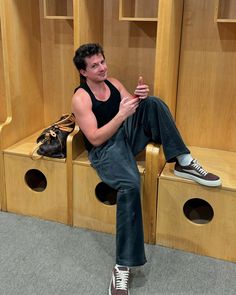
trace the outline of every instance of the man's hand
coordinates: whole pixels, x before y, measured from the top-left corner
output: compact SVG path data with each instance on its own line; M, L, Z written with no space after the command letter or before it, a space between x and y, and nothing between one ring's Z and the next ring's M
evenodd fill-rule
M123 120L124 120L130 116L135 113L136 110L139 105L139 98L124 97L121 101L120 103L119 114L120 115L122 116Z
M148 97L149 91L149 86L145 84L144 85L143 79L140 75L138 82L138 84L134 92L135 97L138 97L140 99L144 99Z

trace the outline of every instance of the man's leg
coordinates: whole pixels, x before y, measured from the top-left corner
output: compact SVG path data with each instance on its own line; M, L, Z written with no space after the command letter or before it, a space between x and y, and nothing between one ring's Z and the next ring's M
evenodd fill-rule
M117 255L116 260L117 264L129 266L136 266L144 264L146 261L144 250L142 217L140 195L140 175L135 160L124 132L123 128L120 128L118 132L108 141L106 145L93 149L89 154L90 161L100 177L106 184L117 190Z
M148 97L148 98L140 102L140 105L135 114L127 119L124 124L125 132L134 155L135 155L145 148L148 142L152 141L156 143L162 144L165 157L167 162L176 162L174 173L178 176L191 179L208 186L217 186L221 184L219 177L211 173L206 172L199 164L196 160L193 159L188 149L184 143L167 105L160 99L155 97Z
M144 240L140 193L140 177L138 169L123 128L120 128L118 131L106 144L92 150L89 154L90 161L100 177L106 184L117 190L117 209L116 240L116 265L113 270L111 283L109 289L109 294L117 294L118 290L124 292L122 294L129 294L128 288L129 274L129 267L143 265L146 261L144 246Z
M124 124L125 132L130 144L132 150L135 155L144 149L147 144L152 141L163 145L163 149L165 157L168 162L175 161L177 156L184 154L189 154L190 152L185 145L179 132L176 126L172 116L167 105L160 99L155 97L148 97L147 99L141 100L140 105L133 116L129 117Z

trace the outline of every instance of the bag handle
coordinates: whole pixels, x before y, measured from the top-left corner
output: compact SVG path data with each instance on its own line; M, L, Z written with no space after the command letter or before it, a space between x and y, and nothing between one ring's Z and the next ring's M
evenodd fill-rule
M37 151L42 143L45 142L45 138L44 140L37 143L34 147L30 153L30 156L32 160L37 160L43 157L42 156L42 155L37 154Z
M73 113L69 113L71 114L66 114L62 115L62 117L65 116L66 116L66 117L56 122L49 126L50 127L57 125L58 125L62 124L68 120L71 120L71 123L76 122L75 121L75 118ZM70 123L65 124L67 125L70 124Z

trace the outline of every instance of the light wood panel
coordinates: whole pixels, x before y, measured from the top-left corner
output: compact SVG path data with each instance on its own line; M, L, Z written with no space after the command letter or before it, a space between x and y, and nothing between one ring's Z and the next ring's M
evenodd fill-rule
M175 116L176 98L177 94L178 78L179 57L180 51L180 44L182 24L183 4L183 0L159 0L158 24L157 41L156 55L155 68L155 83L154 94L162 98L168 105L171 111L173 116Z
M157 221L157 244L205 255L232 261L236 262L236 235L235 230L236 222L235 218L236 202L236 176L235 172L236 166L236 153L196 147L190 147L192 153L206 169L219 175L222 180L222 187L212 188L202 186L191 181L176 177L173 173L173 164L166 164L159 181ZM190 220L184 215L183 208L186 202L193 198L199 198L208 202L213 209L214 215L212 220L206 224L198 224Z
M55 159L47 157L43 157L39 160L32 160L31 156L36 144L36 139L42 131L39 131L34 134L20 141L4 150L5 185L6 187L6 205L7 211L25 215L35 216L45 219L52 220L64 223L67 223L68 214L67 191L67 172L65 159ZM43 173L46 179L47 183L46 189L42 191L34 190L26 183L25 176L28 171L34 169L35 169ZM31 175L31 181L39 184L39 187L42 187L40 177L37 173L35 178ZM13 174L15 178L11 178Z
M109 206L102 203L96 198L95 193L95 189L97 184L101 182L101 181L96 172L91 166L80 165L74 164L73 167L73 225L98 231L109 233L115 233L116 215L116 206Z
M42 83L41 53L40 38L39 15L39 6L37 0L32 1L28 0L21 1L17 0L12 1L2 1L1 6L2 21L4 22L4 31L2 28L5 65L5 78L7 83L7 99L11 105L8 114L11 120L10 125L5 126L2 130L1 135L3 139L3 148L32 133L41 127L43 123L43 106ZM12 20L16 20L18 24L12 26Z
M62 162L58 161L46 160L33 161L29 157L11 154L12 153L5 152L4 156L6 189L7 201L7 211L25 215L39 217L45 219L52 220L64 223L67 223L67 192L66 179L66 165ZM47 186L45 190L40 192L32 190L27 184L25 180L25 174L31 169L36 169L43 173L47 181Z
M132 94L137 84L139 75L143 76L144 81L150 86L150 93L153 94L154 82L154 66L156 47L157 22L137 22L119 21L118 10L119 12L118 1L108 1L104 1L104 20L103 29L104 33L103 44L109 68L110 75L119 79Z
M1 22L1 18L0 20L0 107L1 105L0 112L0 124L5 121L7 116L6 107L6 99L5 86L4 69L3 53L2 40L2 35Z
M42 62L43 82L44 110L44 122L45 126L56 120L64 113L71 111L71 98L73 94L76 83L75 82L75 68L72 61L74 53L74 46L73 35L74 33L72 20L61 20L43 19L43 4L40 0L40 15L41 37Z
M75 50L81 45L85 43L97 43L95 42L101 43L102 41L103 32L102 28L103 24L103 0L74 0L73 4L74 24L74 44Z
M219 189L213 189L202 187L196 184L189 184L162 179L160 179L158 204L157 221L157 244L203 255L229 260L236 262L236 257L235 250L236 246L235 221L236 199L236 192L227 191ZM212 207L214 212L214 216L211 222L207 224L196 224L188 220L183 213L183 207L188 200L196 197L207 201Z
M11 123L2 130L2 135L5 147L12 144L58 119L61 114L71 110L70 104L75 84L75 73L72 61L74 47L73 44L73 22L69 20L45 20L43 17L43 0L25 0L21 1L17 0L11 0L9 1L2 1L2 13L4 25L3 36L5 75L9 82L6 91L8 91L7 99L10 105L11 111L10 117ZM16 20L17 26L12 26L12 19Z
M235 98L236 90L236 85L234 79L236 72L236 26L233 24L218 24L214 22L215 4L215 0L203 1L186 0L185 3L183 25L178 90L176 120L179 128L187 144L203 147L214 148L231 151L236 151L236 134L235 130L236 122L236 102Z
M156 213L158 194L158 185L159 177L162 171L165 164L165 159L164 154L162 148L152 143L147 145L145 152L145 164L144 162L145 168L144 174L143 197L142 209L143 211L143 221L145 241L152 244L156 243L156 236L155 238L157 216Z

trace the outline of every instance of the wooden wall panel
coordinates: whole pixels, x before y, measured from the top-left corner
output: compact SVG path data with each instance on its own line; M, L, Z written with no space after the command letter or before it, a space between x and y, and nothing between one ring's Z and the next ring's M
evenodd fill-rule
M38 0L10 0L8 1L2 1L1 5L2 39L2 45L4 48L4 65L6 88L6 93L8 122L9 124L4 126L1 132L1 148L4 148L29 135L42 128L44 115L43 108L42 78L41 57L40 33L39 20L39 9ZM12 19L18 24L13 25Z
M71 111L71 99L75 86L75 68L72 60L74 53L74 41L73 20L53 19L45 19L43 16L43 1L40 0L40 16L41 38L42 63L43 81L44 110L45 118L45 126L56 120L64 113Z
M6 115L7 117L6 110L6 97L5 88L4 71L4 66L3 55L2 38L1 21L0 24L0 124L6 120Z
M182 37L179 78L176 116L177 124L187 144L203 147L214 148L231 151L236 151L236 134L235 130L236 122L236 85L235 81L236 71L236 24L218 24L214 22L215 4L215 0L185 0Z
M173 116L175 116L176 99L177 93L178 80L179 58L180 52L181 32L182 26L183 4L183 0L159 0L158 22L157 43L156 51L155 74L155 86L154 93L165 101L169 107L171 111Z
M103 44L109 69L109 74L119 79L132 94L137 84L139 75L143 76L144 80L150 87L150 93L153 94L154 84L154 70L156 46L157 22L119 21L119 1L117 0L109 1L111 0L105 0L104 3Z
M103 0L73 0L74 23L74 44L75 50L81 45L85 43L96 42L102 42L103 34L102 28L103 26Z

